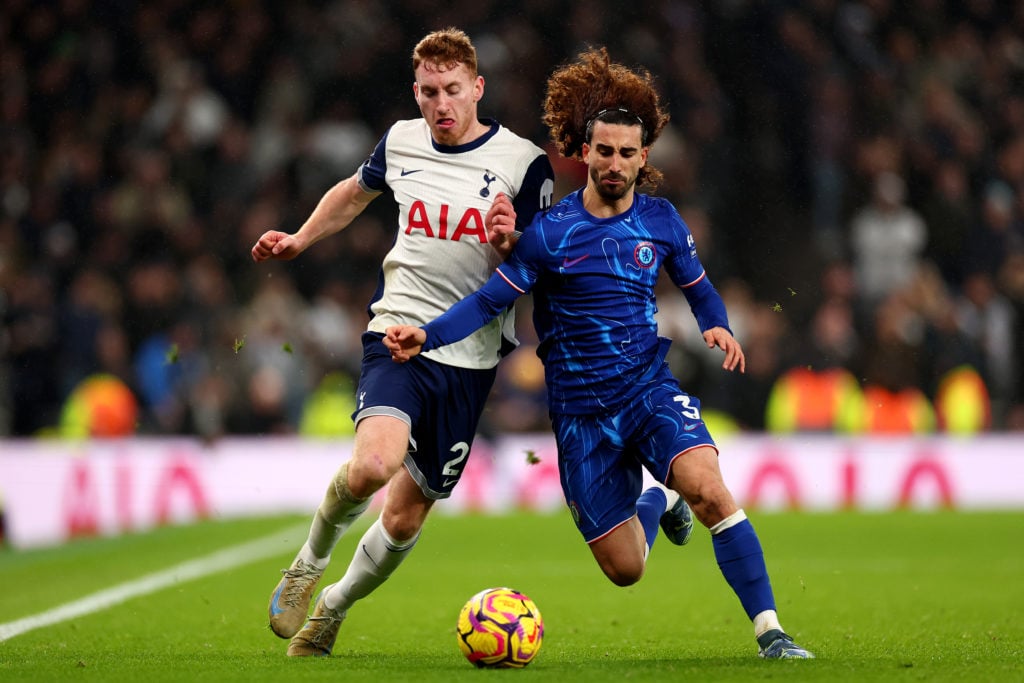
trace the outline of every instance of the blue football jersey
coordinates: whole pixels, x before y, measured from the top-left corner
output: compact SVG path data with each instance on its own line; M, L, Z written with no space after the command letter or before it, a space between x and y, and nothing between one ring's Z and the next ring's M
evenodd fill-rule
M670 201L637 193L629 211L607 219L593 217L582 206L582 190L578 190L535 219L508 259L482 289L427 326L426 350L458 339L490 319L522 293L534 292L534 323L540 343L538 353L544 363L551 411L566 414L585 414L612 409L625 403L662 364L668 345L657 336L655 286L659 272L663 267L673 282L683 290L702 330L729 326L724 304L707 277L688 228Z

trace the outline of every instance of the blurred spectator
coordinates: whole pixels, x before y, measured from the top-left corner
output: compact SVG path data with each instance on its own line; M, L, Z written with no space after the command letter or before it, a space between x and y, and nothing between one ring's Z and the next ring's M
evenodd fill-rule
M350 437L354 434L355 428L351 418L356 409L355 390L356 386L352 376L337 371L327 374L306 400L302 410L298 431L300 435L326 438L335 437Z
M308 305L296 290L293 281L280 269L263 281L239 319L240 329L235 344L237 350L234 374L239 378L243 399L228 422L231 432L295 433L306 397L323 378L311 373L306 343L302 335L304 319L307 315Z
M907 295L901 291L889 295L876 310L871 334L865 341L865 350L856 374L863 384L881 387L893 393L909 388L922 386L926 378L923 348L925 332L924 321L909 304Z
M57 360L62 382L59 389L63 396L88 375L92 374L101 364L100 336L104 327L114 321L119 321L123 315L121 293L116 281L97 269L84 268L77 272L69 285L60 315L60 349ZM125 381L131 379L118 373L114 373Z
M188 144L193 147L202 148L212 146L219 136L229 117L227 106L222 96L208 86L200 65L187 59L178 59L174 54L176 48L166 44L166 52L161 61L166 62L159 65L159 91L143 122L144 129L154 139L160 137L172 126L180 125Z
M979 368L992 400L994 411L1001 421L1005 416L1016 390L1015 381L1018 376L1021 347L1016 343L1021 340L1014 337L1015 318L1016 314L1008 300L1000 294L992 276L985 271L969 275L965 280L961 295L956 302L954 315L959 328L980 350L980 362L975 367Z
M917 268L926 243L927 235L924 223L916 211L905 205L906 185L900 176L891 172L882 172L875 179L870 203L856 213L850 227L851 252L857 277L858 292L866 306L873 307L907 283Z
M722 373L720 360L716 365L716 374L705 388L707 399L702 399L709 407L721 410L733 416L742 429L764 431L766 406L773 386L785 368L785 356L792 345L791 331L784 315L772 305L754 300L750 291L743 285L733 280L720 290L730 315L730 325L742 341L746 356L746 373Z
M1024 347L1024 250L1016 250L1008 255L999 274L999 282L1014 310L1013 345L1013 354L1016 370L1010 382L1010 405L1005 420L1007 428L1018 430L1024 429L1024 359L1021 352Z
M814 314L809 329L809 339L803 342L806 346L800 350L801 360L805 360L807 367L816 369L835 368L847 368L855 366L862 351L860 337L855 325L855 313L849 301L838 297L831 297L822 302Z
M1024 227L1016 209L1016 203L1013 189L1003 181L995 180L988 183L983 192L980 221L975 224L969 235L966 259L967 268L972 272L984 272L993 277L997 275L1006 255L1015 249L1024 248Z
M925 256L938 267L944 280L954 286L960 286L965 274L965 253L968 249L970 233L978 216L978 208L972 197L966 168L957 161L947 160L939 163L932 177L932 185L922 205L922 216L926 223L928 236Z
M37 269L24 271L13 279L8 295L8 303L4 324L7 331L7 356L9 360L9 390L13 399L11 403L11 427L14 434L31 435L56 424L60 406L64 398L60 391L59 366L53 362L58 356L60 346L59 331L59 313L56 299L56 285L48 273Z
M111 218L114 225L141 249L151 251L155 247L145 242L161 232L160 237L170 238L184 228L192 213L192 201L185 191L170 175L170 168L166 154L162 149L142 148L129 152L127 162L129 166L126 176L111 192Z
M852 133L852 116L850 112L853 96L845 75L835 71L829 71L821 76L815 85L816 93L813 99L814 105L809 122L811 139L811 164L813 183L812 223L818 248L825 257L836 258L846 255L842 242L843 202L848 181L846 165Z

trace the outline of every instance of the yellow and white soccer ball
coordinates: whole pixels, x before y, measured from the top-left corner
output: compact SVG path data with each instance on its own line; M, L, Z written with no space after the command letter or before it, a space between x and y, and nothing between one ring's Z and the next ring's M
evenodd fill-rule
M497 587L481 591L468 600L459 614L457 629L458 644L466 659L479 668L522 668L531 662L539 651L543 639L544 627L541 615L535 603L525 594L506 587Z

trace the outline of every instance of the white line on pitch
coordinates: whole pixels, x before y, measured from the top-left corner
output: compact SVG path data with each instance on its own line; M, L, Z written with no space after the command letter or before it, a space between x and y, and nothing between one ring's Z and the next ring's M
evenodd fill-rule
M155 592L167 587L267 558L281 553L285 543L306 534L307 526L290 529L259 539L222 550L125 583L119 584L49 610L7 623L0 623L0 643L32 630L90 614L124 602L130 599Z

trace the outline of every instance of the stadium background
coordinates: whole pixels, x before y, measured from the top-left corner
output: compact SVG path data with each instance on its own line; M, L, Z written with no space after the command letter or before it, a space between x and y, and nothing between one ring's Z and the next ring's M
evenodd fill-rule
M394 204L380 199L348 229L290 263L253 266L248 249L265 228L297 229L328 186L353 172L393 120L418 116L411 90L410 48L428 30L456 24L474 38L487 86L480 112L545 145L540 116L544 80L553 68L589 45L607 45L614 59L652 71L673 119L651 157L667 178L659 192L674 201L694 232L702 259L729 308L732 325L748 356L748 373L733 376L704 348L682 297L666 289L658 320L676 343L671 361L685 388L702 398L715 434L810 433L856 435L1007 433L999 450L1012 451L1024 419L1024 6L993 0L694 2L671 0L637 3L532 1L246 2L11 0L0 9L0 430L8 454L26 449L23 438L64 437L72 452L89 436L187 437L204 444L256 435L345 437L367 301L394 230ZM543 387L526 300L519 310L522 348L504 362L481 431L485 442L547 430ZM556 158L559 197L584 181L579 165Z

